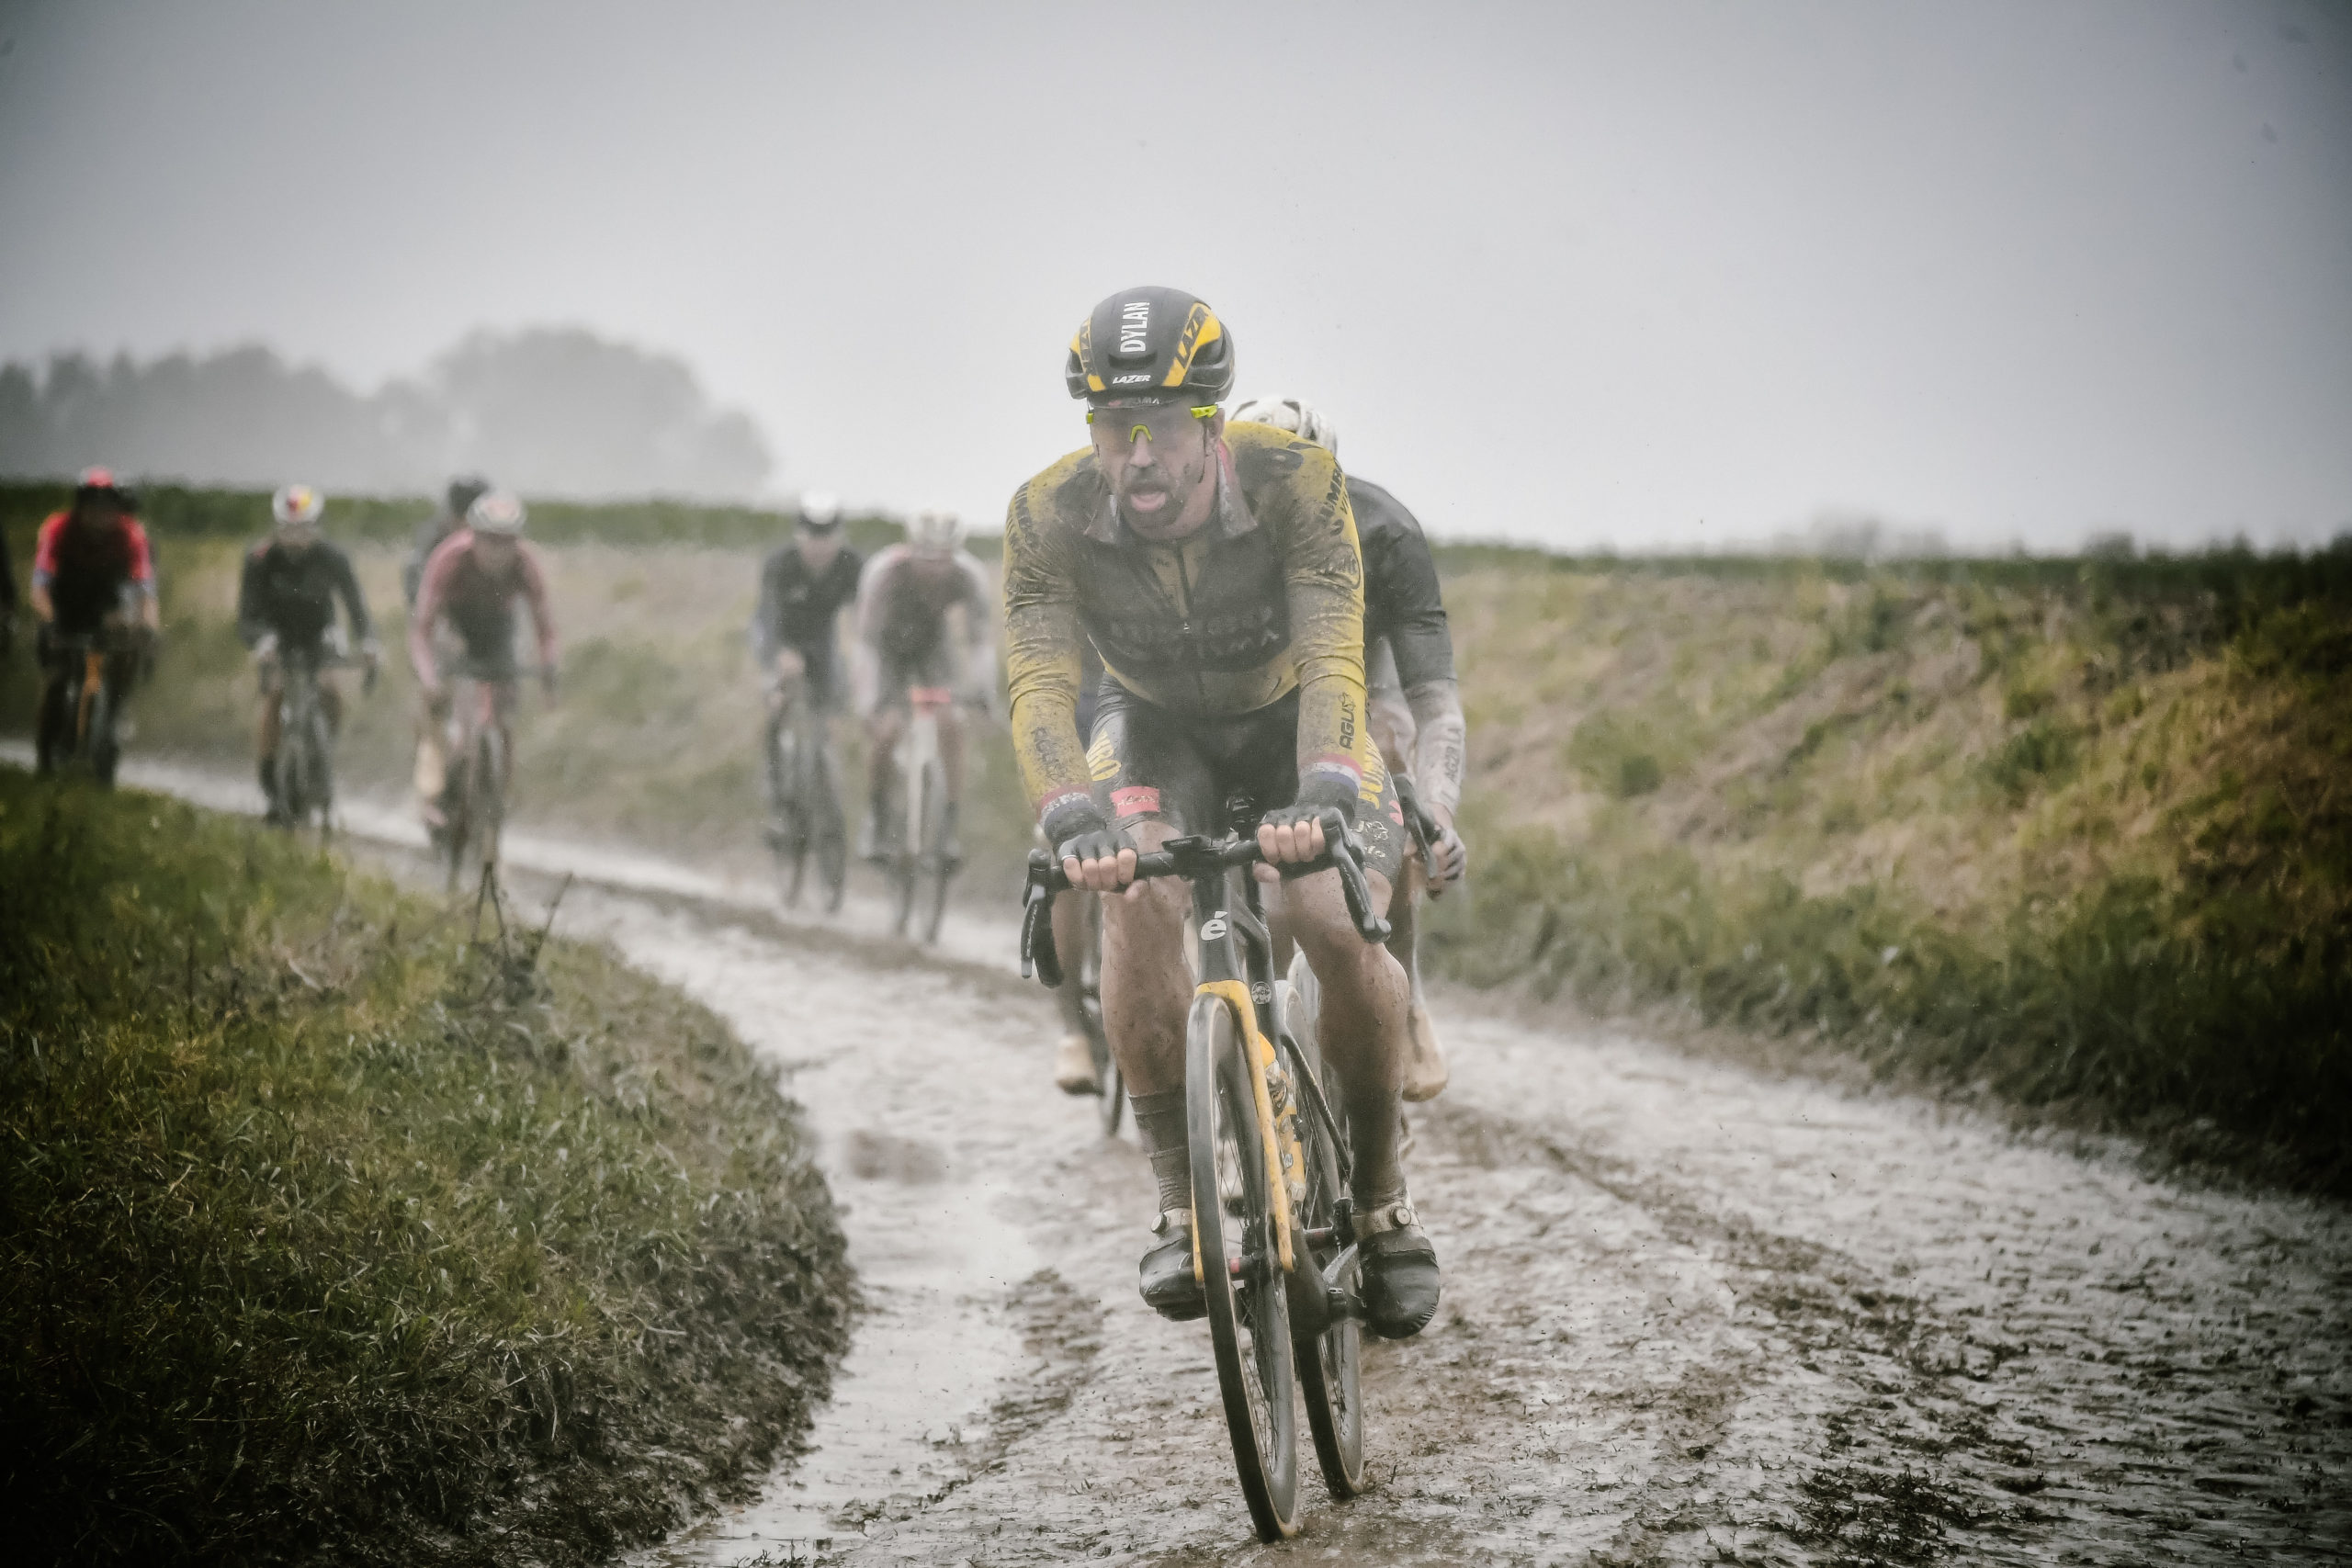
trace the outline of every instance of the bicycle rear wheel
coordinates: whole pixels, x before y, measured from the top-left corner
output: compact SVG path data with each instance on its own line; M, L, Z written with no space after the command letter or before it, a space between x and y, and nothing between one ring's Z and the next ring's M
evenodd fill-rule
M1237 1020L1224 998L1196 998L1188 1025L1186 1093L1196 1241L1204 1269L1208 1320L1231 1444L1244 1496L1261 1539L1271 1542L1294 1535L1298 1528L1296 1435L1293 1351L1285 1278L1281 1269L1262 1128L1258 1119L1252 1066Z
M1301 1391L1317 1458L1329 1495L1342 1501L1363 1490L1363 1416L1361 1389L1361 1325L1352 1319L1340 1319L1315 1334L1301 1334L1295 1345ZM1346 1123L1334 1081L1323 1066L1315 1033L1320 995L1302 953L1294 964L1283 1024L1296 1055L1286 1064L1295 1077L1311 1076L1334 1124L1328 1130L1311 1104L1302 1104L1298 1123L1306 1168L1306 1201L1298 1220L1303 1231L1335 1230L1338 1207L1348 1194L1331 1130L1345 1137ZM1317 1278L1351 1239L1335 1233L1329 1241L1308 1248ZM1351 1296L1361 1294L1361 1269L1351 1265L1336 1282Z

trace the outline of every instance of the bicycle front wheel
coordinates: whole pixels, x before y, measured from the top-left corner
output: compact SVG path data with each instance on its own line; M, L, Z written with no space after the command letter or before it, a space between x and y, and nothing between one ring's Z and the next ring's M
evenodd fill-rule
M1122 1077L1115 1056L1109 1048L1101 994L1102 968L1102 915L1099 901L1088 896L1081 927L1083 945L1075 977L1080 988L1080 1004L1101 1094L1099 1114L1103 1136L1116 1137L1126 1104Z
M1293 1358L1285 1276L1281 1267L1268 1171L1265 1129L1259 1122L1252 1065L1233 1009L1222 997L1197 997L1187 1026L1186 1093L1196 1241L1202 1265L1210 1328L1228 1430L1242 1490L1260 1538L1271 1543L1298 1530L1296 1431Z
M1306 1170L1306 1201L1298 1220L1303 1232L1325 1232L1331 1239L1307 1248L1317 1277L1350 1241L1335 1232L1340 1201L1348 1195L1336 1136L1346 1136L1345 1116L1333 1076L1324 1068L1316 1035L1320 992L1302 953L1294 963L1283 1021L1291 1072L1320 1091L1322 1110L1332 1119L1328 1124L1311 1101L1303 1105L1298 1122ZM1312 1336L1302 1334L1295 1344L1301 1391L1318 1462L1330 1495L1341 1501L1358 1495L1363 1488L1363 1414L1361 1388L1361 1325L1352 1318L1340 1318ZM1336 1282L1351 1295L1361 1293L1361 1269L1352 1264ZM1306 1100L1308 1089L1302 1083L1300 1096Z

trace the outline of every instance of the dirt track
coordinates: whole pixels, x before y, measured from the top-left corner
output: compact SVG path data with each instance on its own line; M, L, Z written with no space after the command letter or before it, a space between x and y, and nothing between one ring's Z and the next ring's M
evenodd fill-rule
M508 846L520 869L599 877L606 891L572 890L561 921L693 991L783 1064L823 1144L871 1308L807 1455L775 1476L762 1498L636 1560L643 1564L826 1563L2142 1562L2352 1561L2352 1213L2338 1206L2187 1189L2135 1175L2128 1152L2025 1141L1933 1103L1770 1077L1633 1039L1529 1025L1445 997L1455 1083L1415 1124L1414 1193L1447 1267L1446 1307L1420 1340L1368 1355L1372 1493L1344 1506L1314 1496L1300 1540L1258 1546L1234 1487L1204 1331L1159 1322L1133 1292L1150 1185L1134 1145L1098 1137L1091 1106L1051 1090L1049 999L1009 974L1010 924L952 916L942 964L873 936L873 912L854 908L839 931L788 926L760 911L760 890L621 853L518 836ZM242 784L146 762L132 780L233 808L251 804ZM396 843L412 831L400 814L351 806L354 827Z

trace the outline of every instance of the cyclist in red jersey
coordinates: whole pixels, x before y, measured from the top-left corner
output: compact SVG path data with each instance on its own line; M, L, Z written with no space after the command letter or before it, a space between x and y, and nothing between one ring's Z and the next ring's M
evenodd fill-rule
M988 708L993 686L993 594L985 568L961 548L963 527L954 513L926 510L910 520L908 539L876 553L861 576L855 622L858 695L869 733L869 810L858 846L863 858L874 861L888 852L888 826L885 820L898 739L910 711L910 690L920 687L952 689L957 703L939 716L940 756L947 795L941 848L949 860L957 858L956 821L965 759L960 707ZM964 620L961 655L949 637L949 614L959 610Z
M543 574L536 556L521 539L527 514L522 502L509 491L492 491L472 502L465 527L436 546L425 563L407 635L408 652L421 692L415 781L428 827L442 826L441 799L448 779L443 739L448 701L444 671L433 642L435 626L445 622L459 641L465 673L493 684L500 725L510 723L519 670L514 660L514 602L526 601L534 626L539 674L549 701L556 695L558 649Z
M37 773L50 773L65 725L65 694L70 672L57 645L62 640L120 631L124 644L107 661L106 680L117 712L142 660L150 656L161 627L153 555L145 531L134 514L134 498L108 468L94 467L81 473L72 505L45 518L37 535L29 598L39 626L38 654L45 671L37 719Z

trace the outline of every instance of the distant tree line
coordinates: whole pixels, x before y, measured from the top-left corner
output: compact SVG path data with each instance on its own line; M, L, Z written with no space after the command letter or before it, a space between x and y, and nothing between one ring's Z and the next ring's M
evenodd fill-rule
M718 501L748 499L775 467L760 430L741 412L715 409L683 359L604 340L580 329L537 329L505 335L477 332L433 361L419 378L392 380L372 394L356 393L319 368L292 366L261 344L138 362L124 355L104 363L79 352L51 355L43 365L0 365L0 476L58 479L99 461L142 478L262 489L298 478L345 494L425 494L454 471L480 471L532 494L583 497L663 496Z

